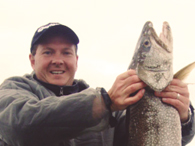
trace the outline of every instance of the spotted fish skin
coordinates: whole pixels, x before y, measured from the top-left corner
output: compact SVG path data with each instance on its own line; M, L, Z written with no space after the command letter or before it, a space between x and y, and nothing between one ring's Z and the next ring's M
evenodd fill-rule
M132 61L128 69L135 69L139 78L147 84L148 86L145 91L143 98L138 102L128 107L127 112L127 118L128 130L129 132L127 146L181 146L181 127L180 118L177 110L173 107L162 102L160 98L154 95L154 91L162 91L170 83L173 78L172 61L172 55L173 43L171 29L168 23L166 22L163 23L163 28L160 37L157 36L152 23L153 22L147 21L144 26L140 37L138 41Z

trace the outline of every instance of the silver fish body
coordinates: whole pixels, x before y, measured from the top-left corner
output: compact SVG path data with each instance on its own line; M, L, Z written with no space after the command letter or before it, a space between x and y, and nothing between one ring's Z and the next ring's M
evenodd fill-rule
M144 26L140 37L138 41L132 61L128 69L135 69L140 79L144 81L148 86L142 99L138 102L128 107L127 112L127 122L129 130L128 141L128 146L181 146L181 127L180 118L177 110L173 107L162 102L160 98L154 95L154 91L162 91L169 84L173 77L172 62L172 55L173 43L171 31L169 24L166 22L163 23L163 29L160 37L157 36L153 26L152 22L146 22Z

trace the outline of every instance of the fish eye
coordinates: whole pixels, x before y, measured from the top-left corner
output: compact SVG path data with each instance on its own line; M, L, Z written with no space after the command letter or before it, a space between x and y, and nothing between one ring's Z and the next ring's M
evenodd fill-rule
M145 47L149 47L150 45L150 41L149 40L145 40L143 43L143 44Z

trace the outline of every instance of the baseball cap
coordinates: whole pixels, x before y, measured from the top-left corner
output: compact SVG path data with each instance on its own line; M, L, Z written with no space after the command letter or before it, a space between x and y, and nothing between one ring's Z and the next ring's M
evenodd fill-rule
M42 26L37 29L32 39L30 51L32 52L33 47L36 43L37 45L41 39L48 35L50 35L58 33L62 34L70 39L73 43L73 44L77 45L79 43L79 39L75 32L73 30L66 26L59 23L49 23L47 24Z

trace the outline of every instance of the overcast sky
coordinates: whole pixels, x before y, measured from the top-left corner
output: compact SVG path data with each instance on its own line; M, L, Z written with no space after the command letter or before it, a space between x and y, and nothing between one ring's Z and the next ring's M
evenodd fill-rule
M112 0L42 0L0 0L0 40L1 44L0 63L1 68L0 77L0 82L11 76L19 75L23 75L32 71L28 57L30 50L30 43L35 30L40 26L52 22L58 22L68 26L74 30L80 38L79 51L79 65L76 78L81 78L85 80L93 87L104 87L109 90L117 75L126 71L132 57L140 33L145 22L149 20L153 22L154 27L159 35L161 30L163 21L168 21L172 29L174 44L174 62L174 72L188 64L195 61L195 43L194 39L195 29L195 2L192 0ZM189 85L191 101L195 104L195 85ZM195 83L195 71L193 71L188 78L186 82ZM195 140L188 145L189 146L194 146Z

